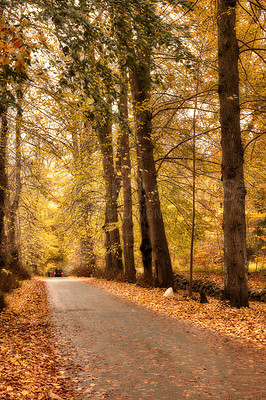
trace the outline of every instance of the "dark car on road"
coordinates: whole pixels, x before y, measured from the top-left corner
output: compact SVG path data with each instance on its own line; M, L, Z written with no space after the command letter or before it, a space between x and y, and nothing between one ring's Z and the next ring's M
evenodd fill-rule
M54 272L54 277L62 277L63 276L63 272L61 268L56 268Z

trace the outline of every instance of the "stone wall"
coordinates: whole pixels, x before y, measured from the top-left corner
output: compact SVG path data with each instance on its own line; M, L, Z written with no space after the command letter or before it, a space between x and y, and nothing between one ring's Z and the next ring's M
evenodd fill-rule
M192 290L195 292L204 292L208 296L215 297L213 298L221 299L223 295L223 287L209 280L195 279L193 281ZM266 288L249 288L249 297L252 302L254 300L259 301L266 302ZM175 281L176 289L180 289L189 290L189 280L184 276L180 274L175 274Z

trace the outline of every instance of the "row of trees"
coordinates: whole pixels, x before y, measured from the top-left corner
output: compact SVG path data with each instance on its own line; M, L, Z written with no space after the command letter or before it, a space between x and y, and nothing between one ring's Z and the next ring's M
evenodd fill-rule
M265 221L263 200L265 191L261 169L265 147L263 121L265 90L263 47L263 5L258 1L237 3L231 0L219 0L217 10L213 2L163 1L132 0L120 1L61 1L1 2L1 120L0 191L1 267L17 270L23 265L33 269L54 263L82 264L85 273L92 272L101 258L103 235L105 244L104 248L105 270L109 275L116 276L123 273L128 281L135 282L137 267L140 262L136 242L140 249L145 278L153 279L156 286L165 287L174 286L172 255L190 254L190 268L192 277L194 248L207 242L211 248L220 239L221 225L224 232L225 295L234 307L248 306L247 261L245 205L249 207L249 216L257 215L248 231L258 232L255 221ZM244 178L244 158L251 195L246 203L246 184ZM223 195L221 195L220 172L222 167ZM223 223L221 219L220 203L223 210ZM263 229L258 239L263 242ZM221 147L218 139L221 128Z

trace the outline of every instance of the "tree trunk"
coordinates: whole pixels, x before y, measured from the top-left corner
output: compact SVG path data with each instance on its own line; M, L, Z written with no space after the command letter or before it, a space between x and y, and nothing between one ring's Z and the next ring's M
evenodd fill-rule
M94 273L95 271L95 255L93 249L93 241L91 237L87 234L85 236L81 237L80 242L81 263L81 267L85 270L88 276Z
M136 272L134 260L134 236L133 231L132 208L132 198L131 175L131 170L130 151L129 140L128 109L128 83L126 70L120 58L120 67L121 77L123 80L120 85L120 100L119 104L120 122L120 130L118 140L118 145L119 149L118 151L122 178L123 198L123 220L122 224L123 240L124 265L125 267L125 276L128 281L132 282L136 282Z
M15 273L19 273L20 269L21 269L18 237L17 226L17 215L18 211L21 192L22 188L21 175L21 123L22 117L21 113L17 110L16 125L15 152L16 161L15 162L15 183L13 199L11 203L10 209L9 232L9 243L8 243L10 258L10 263L9 268ZM22 97L21 94L18 98L18 104L20 108L22 105Z
M105 184L105 199L106 203L105 218L105 223L103 227L106 236L105 241L106 253L105 257L106 263L105 269L108 274L116 275L123 272L122 250L118 225L118 217L117 200L120 188L120 182L115 172L113 156L112 130L111 117L99 101L97 96L93 97L95 104L95 128L100 146L102 155L103 168ZM93 44L88 42L89 54L93 63L96 63ZM87 41L90 36L86 31L84 36ZM101 81L101 77L96 73L97 78ZM91 92L87 94L91 97Z
M105 121L101 126L98 122L97 130L98 138L100 145L103 158L103 163L104 177L106 189L106 212L104 230L106 234L106 272L112 273L116 274L123 271L122 253L118 223L117 198L119 185L115 175L113 160L112 135L111 125Z
M196 217L196 126L198 98L199 85L200 73L200 64L198 63L197 79L196 86L196 94L194 107L193 114L193 124L192 129L193 133L192 150L193 161L192 172L192 222L191 233L190 254L190 266L189 289L189 296L192 297L193 275L194 250L195 229Z
M6 246L5 223L5 205L7 189L8 184L7 179L6 168L7 146L8 126L7 117L6 112L7 114L7 108L5 105L1 105L1 110L0 114L1 120L1 126L0 149L0 269L6 267ZM1 82L1 96L5 97L6 86L6 82Z
M174 286L174 282L170 256L165 231L164 224L161 211L154 158L153 153L153 146L151 136L152 130L151 113L148 107L148 103L150 99L150 87L151 83L150 70L150 59L149 50L146 51L146 59L142 58L142 61L134 64L131 68L131 86L134 104L134 108L136 125L136 136L138 149L138 153L144 192L151 240L154 265L154 273L155 285L161 287L167 287Z
M229 299L232 306L239 307L244 306L248 306L248 292L246 258L246 235L245 212L245 198L246 192L244 183L243 162L243 149L241 141L240 120L238 59L239 52L236 34L236 17L235 12L236 4L236 0L218 0L218 57L219 79L220 116L221 128L222 160L222 176L224 192L224 215L223 219L224 239L225 286L224 293L225 297Z
M93 243L93 239L91 236L89 227L88 214L91 205L89 200L87 196L82 196L83 191L84 193L84 184L81 175L81 171L87 171L86 159L89 159L91 156L91 151L82 141L86 134L86 126L82 122L82 134L80 139L75 129L72 132L72 152L74 167L74 174L76 189L76 196L78 199L81 194L82 198L86 197L86 200L82 200L80 204L81 209L80 210L79 221L75 221L80 225L81 224L83 233L79 234L80 246L81 266L87 270L88 275L92 274L95 270L95 256ZM83 154L80 150L81 146L84 150Z
M141 238L141 242L140 249L142 256L142 260L144 271L144 278L148 281L152 280L152 249L150 237L149 226L145 198L145 192L143 188L143 184L142 180L140 163L138 158L138 174L137 178L138 184L138 196L139 210L140 220Z
M112 256L112 249L110 232L108 229L108 217L107 219L108 212L107 208L107 204L106 202L105 217L105 223L103 228L105 233L105 271L111 273L112 273L113 269Z

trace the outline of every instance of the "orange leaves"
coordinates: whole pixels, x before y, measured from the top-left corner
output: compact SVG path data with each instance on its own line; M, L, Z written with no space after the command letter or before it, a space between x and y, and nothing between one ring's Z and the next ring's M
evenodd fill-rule
M0 25L0 34L1 36L6 35L12 35L16 32L15 28L7 28L3 26Z
M22 46L23 42L20 38L16 37L14 37L12 41L13 43L14 49L17 49Z
M38 400L59 399L73 399L66 379L62 379L58 370L64 367L56 353L52 343L50 326L48 322L48 316L45 288L45 283L33 280L24 284L22 288L13 292L8 298L8 308L0 314L0 357L1 361L0 366L0 398L17 400L22 399L34 399Z
M27 41L24 40L18 28L10 27L8 28L1 25L0 30L0 65L4 66L12 64L17 73L25 72L25 67L26 59L30 59L30 50Z

